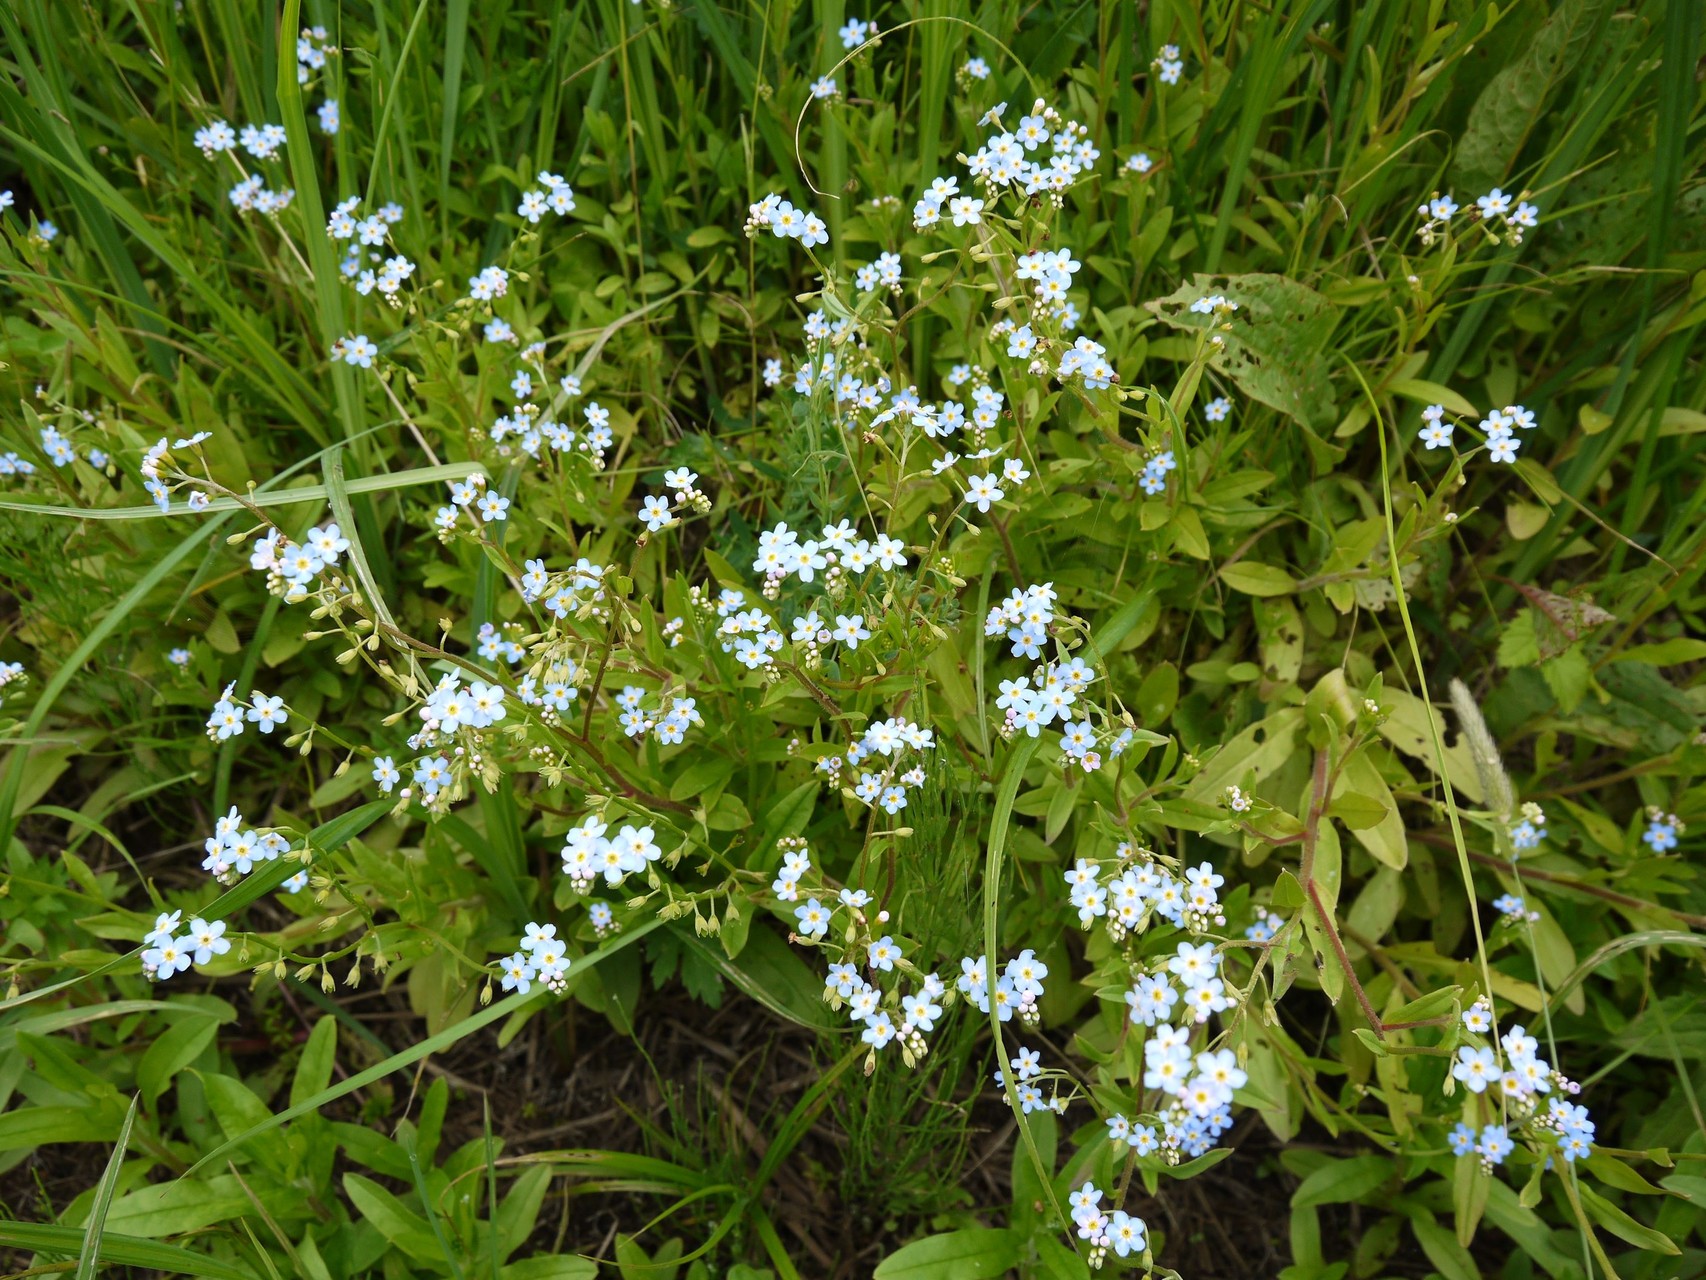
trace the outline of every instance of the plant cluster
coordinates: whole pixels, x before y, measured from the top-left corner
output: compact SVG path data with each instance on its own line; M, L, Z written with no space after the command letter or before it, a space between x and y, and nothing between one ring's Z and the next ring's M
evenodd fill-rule
M1616 131L1699 116L1699 87L1676 71L1700 33L1663 5L1231 12L1180 5L1010 6L851 15L830 0L761 17L694 3L513 9L335 16L294 0L258 33L229 0L191 0L184 30L138 12L54 12L1 16L16 185L0 199L9 388L0 571L18 605L0 637L0 919L0 1167L69 1143L114 1148L104 1173L0 1233L28 1255L232 1276L373 1274L799 1276L764 1193L830 1115L856 1172L934 1157L936 1188L870 1202L900 1220L877 1276L1180 1274L1189 1240L1165 1207L1173 1186L1239 1159L1289 1177L1289 1277L1378 1276L1409 1238L1452 1280L1507 1252L1506 1275L1649 1275L1706 1229L1694 998L1705 918L1688 836L1706 806L1699 463L1706 381L1699 359L1698 144L1649 130L1650 182L1616 165ZM745 1159L648 1129L651 1151L530 1146L527 1110L446 1147L470 1091L458 1076L397 1096L398 1073L463 1046L498 1062L522 1036L569 1070L588 1016L643 1042L649 985L809 1035L814 1083ZM570 1225L572 1204L607 1190L662 1198L690 1247L630 1221L611 1252ZM960 1186L956 1161L991 1111L1013 1124L1010 1209ZM125 68L49 66L39 49L80 31ZM363 1019L394 996L418 1034L398 1050ZM1367 1207L1356 1238L1323 1240L1322 1207ZM127 158L113 134L123 108L148 124ZM226 1027L283 1048L255 1066Z

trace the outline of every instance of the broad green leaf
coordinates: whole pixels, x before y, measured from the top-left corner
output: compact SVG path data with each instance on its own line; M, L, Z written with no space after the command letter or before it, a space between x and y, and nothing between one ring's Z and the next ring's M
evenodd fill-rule
M1221 335L1225 343L1211 359L1210 366L1232 378L1244 394L1322 433L1340 420L1332 379L1331 343L1340 312L1325 297L1298 281L1280 275L1255 273L1226 276L1197 275L1168 296L1144 304L1174 329L1202 331L1219 322L1218 318L1190 312L1189 305L1208 294L1221 294L1240 306L1233 323Z
M1355 1201L1380 1193L1394 1175L1395 1167L1390 1158L1370 1154L1332 1161L1309 1174L1293 1193L1291 1201L1294 1208Z
M1505 181L1555 93L1594 44L1608 14L1616 7L1608 0L1559 0L1550 17L1511 63L1487 80L1476 101L1456 149L1454 172L1458 183L1478 193Z
M599 1266L591 1260L567 1255L551 1255L528 1258L503 1266L499 1274L503 1280L597 1280Z
M984 1280L1003 1276L1019 1262L1019 1241L1009 1229L972 1227L923 1238L887 1256L876 1268L873 1280Z
M1428 1260L1446 1280L1480 1280L1480 1274L1472 1257L1451 1231L1439 1225L1432 1217L1412 1216L1411 1227Z
M1336 786L1332 811L1352 832L1357 841L1383 866L1401 872L1409 862L1408 842L1396 801L1377 764L1364 748L1346 759ZM1361 803L1352 805L1357 821L1341 814L1338 809L1353 798Z
M535 1227L544 1198L552 1179L552 1171L548 1166L538 1165L525 1170L516 1178L499 1207L496 1217L499 1251L506 1258L525 1242Z
M1480 411L1463 396L1441 384L1419 379L1405 379L1390 384L1389 390L1394 394L1416 403L1427 404L1440 403L1451 413L1467 418L1480 417Z
M87 1108L64 1106L43 1106L18 1108L0 1115L0 1152L29 1149L53 1143L90 1142L113 1143L122 1125L122 1115L115 1109L93 1105Z
M1289 573L1275 566L1255 561L1241 560L1221 567L1220 578L1230 587L1245 594L1260 597L1286 596L1296 590L1297 582Z
M317 1020L305 1044L292 1079L289 1102L294 1106L324 1090L330 1082L337 1051L337 1018L327 1015Z
M1418 698L1406 692L1388 687L1382 692L1381 703L1388 716L1377 726L1381 736L1402 752L1418 760L1431 770L1435 767L1434 752L1428 728L1430 709ZM1467 742L1461 739L1443 750L1445 765L1452 786L1457 794L1477 804L1484 801L1483 788ZM1444 741L1451 726L1442 714L1434 711Z
M378 1184L351 1171L343 1176L343 1187L351 1202L366 1221L372 1225L392 1244L417 1261L436 1264L444 1259L428 1221L406 1207L398 1197Z
M136 1070L137 1084L143 1098L151 1107L166 1089L177 1074L197 1060L212 1042L218 1030L218 1022L211 1019L186 1019L176 1023L158 1036L139 1059Z
M236 1218L252 1215L255 1208L234 1176L226 1174L203 1179L186 1179L140 1187L115 1200L108 1214L108 1230L150 1238L181 1235Z
M1681 1253L1679 1246L1664 1233L1639 1222L1626 1212L1584 1183L1579 1183L1576 1189L1589 1216L1607 1231L1639 1249L1674 1256Z
M1260 781L1280 768L1296 749L1297 733L1303 724L1304 715L1300 708L1283 708L1250 726L1225 743L1185 789L1185 796L1191 800L1219 803L1228 785L1247 785L1247 780Z

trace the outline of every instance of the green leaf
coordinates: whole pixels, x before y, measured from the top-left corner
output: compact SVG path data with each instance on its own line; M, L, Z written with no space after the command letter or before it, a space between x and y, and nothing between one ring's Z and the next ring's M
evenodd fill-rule
M1059 1239L1051 1235L1040 1235L1033 1238L1032 1244L1036 1251L1041 1276L1049 1280L1090 1280L1090 1272L1085 1258L1076 1253Z
M1296 590L1296 580L1282 568L1255 561L1241 560L1221 567L1220 577L1229 587L1249 595L1260 597L1272 597L1290 594Z
M142 1096L152 1106L179 1072L197 1060L212 1042L218 1029L218 1022L210 1019L187 1019L177 1023L158 1036L138 1060L136 1071L136 1081Z
M1460 1159L1454 1160L1453 1177L1453 1212L1457 1242L1466 1248L1472 1243L1489 1198L1492 1177L1477 1159Z
M1304 714L1300 708L1288 707L1277 711L1245 729L1221 747L1184 790L1187 799L1219 803L1228 784L1247 785L1247 781L1259 781L1280 769L1295 750L1298 730L1303 726Z
M524 1244L535 1227L544 1198L553 1176L552 1168L544 1164L525 1169L512 1185L499 1207L495 1221L500 1252L506 1257Z
M254 1213L254 1206L235 1177L227 1174L201 1180L182 1180L145 1186L129 1192L113 1204L108 1216L108 1227L124 1233L151 1238L181 1235Z
M1419 379L1407 379L1393 382L1388 388L1393 394L1420 404L1440 404L1450 412L1463 417L1480 417L1479 411L1466 398L1442 384Z
M1535 616L1532 610L1524 608L1501 630L1497 651L1499 665L1509 668L1513 668L1531 665L1539 660L1540 650Z
M1354 832L1360 832L1376 825L1389 811L1388 806L1371 797L1346 790L1334 798L1328 807L1327 813Z
M113 1143L122 1122L116 1111L96 1107L39 1106L18 1108L0 1115L0 1152L29 1149L46 1144L80 1142Z
M1673 1256L1681 1253L1680 1248L1665 1234L1639 1222L1622 1209L1584 1184L1578 1182L1577 1187L1581 1202L1587 1213L1597 1224L1615 1236L1640 1249Z
M1588 692L1592 676L1591 666L1580 644L1575 644L1557 656L1541 664L1541 673L1563 712L1568 715L1577 709Z
M343 1176L343 1187L351 1202L366 1221L376 1228L385 1239L416 1260L425 1263L440 1263L444 1258L427 1220L405 1207L399 1198L372 1180L350 1171Z
M122 521L149 520L193 514L185 504L174 504L165 512L153 504L124 507L71 507L6 499L0 500L0 510L85 521ZM420 484L440 484L486 471L477 460L417 468L347 481L343 486L345 494L386 493L401 487ZM200 516L246 510L249 504L267 510L290 505L325 504L330 492L324 484L285 488L277 485L292 472L283 472L240 502L231 498L212 498ZM186 540L191 549L202 547L212 529L204 526ZM310 465L324 457L327 450L305 459L297 467Z
M1456 148L1454 172L1457 184L1478 193L1507 179L1552 97L1593 44L1606 16L1616 7L1610 0L1561 0L1535 35L1519 46L1519 56L1484 83Z
M1394 797L1378 766L1366 750L1359 750L1345 761L1336 789L1345 788L1334 800L1330 809L1353 833L1358 842L1381 864L1394 871L1403 871L1407 865L1409 854L1405 829ZM1354 804L1356 821L1338 811L1343 802L1353 799L1361 804Z
M1458 1240L1454 1233L1441 1226L1431 1218L1418 1215L1411 1220L1411 1227L1429 1261L1445 1280L1480 1280L1480 1273L1468 1251Z
M873 1272L874 1280L983 1280L1002 1276L1019 1263L1019 1243L1013 1232L1003 1228L971 1227L928 1237L911 1243L885 1258Z
M1389 1011L1385 1021L1398 1023L1424 1021L1452 1012L1462 995L1463 987L1455 985L1436 990Z
M1660 667L1697 662L1706 657L1706 639L1681 636L1660 642L1633 646L1618 653L1618 659L1624 661L1641 662Z
M1293 1208L1299 1208L1355 1201L1380 1193L1393 1176L1395 1168L1390 1158L1369 1154L1329 1162L1311 1173L1301 1182L1293 1194L1291 1201Z
M1246 396L1277 410L1319 433L1329 430L1340 420L1330 373L1332 341L1340 313L1326 297L1298 281L1276 274L1255 273L1226 276L1197 275L1170 295L1144 304L1167 324L1178 329L1200 332L1219 322L1218 317L1190 312L1189 305L1208 294L1220 293L1239 305L1235 323L1219 335L1225 342L1210 359L1211 366L1232 379Z
M1414 695L1389 687L1382 691L1381 704L1388 717L1376 727L1382 737L1399 750L1419 760L1431 770L1438 770L1429 727L1429 716L1440 730L1444 766L1454 791L1476 803L1484 801L1482 785L1466 740L1461 738L1448 748L1443 747L1443 740L1449 727L1443 716Z
M586 1259L568 1255L549 1255L525 1259L503 1266L500 1272L501 1280L597 1280L598 1268L596 1263Z
M324 1090L330 1082L337 1050L337 1018L327 1015L317 1021L305 1044L292 1079L289 1101L294 1106Z

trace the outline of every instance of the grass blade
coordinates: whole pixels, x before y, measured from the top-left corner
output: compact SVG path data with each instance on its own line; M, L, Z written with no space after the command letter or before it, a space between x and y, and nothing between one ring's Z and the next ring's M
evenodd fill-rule
M177 1246L139 1237L108 1234L102 1238L101 1251L104 1261L122 1266L143 1268L165 1273L199 1277L205 1280L258 1280L254 1272L233 1263ZM68 1257L78 1252L84 1232L73 1228L23 1223L0 1219L0 1243L18 1249Z
M95 1189L75 1274L76 1280L92 1280L96 1274L101 1250L103 1230L116 1188L139 1105L140 1094L134 1094L117 1138L108 1165Z

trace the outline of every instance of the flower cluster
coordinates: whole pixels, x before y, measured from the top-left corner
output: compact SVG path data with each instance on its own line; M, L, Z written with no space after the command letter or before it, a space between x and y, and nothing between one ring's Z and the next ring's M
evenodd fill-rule
M663 745L678 745L682 743L691 726L704 724L694 697L662 696L656 709L648 712L642 705L646 691L638 686L625 686L614 702L620 709L618 720L625 737L636 738L651 734Z
M1010 131L1000 123L1005 103L985 114L983 122L996 128L966 161L971 178L992 202L1006 192L1025 200L1046 195L1058 206L1065 192L1092 170L1100 153L1091 140L1088 126L1063 118L1056 109L1039 98ZM986 200L960 191L958 180L952 176L934 178L915 203L912 223L920 232L938 225L945 217L958 227L980 225L984 220ZM1045 159L1031 157L1046 145L1050 151Z
M543 345L535 343L519 352L523 365L508 381L514 406L495 418L485 434L503 457L513 456L512 439L528 457L544 462L549 458L585 458L593 472L601 469L615 438L610 410L593 400L581 408L585 426L578 430L555 420L551 406L538 402L547 394L548 380L542 358ZM488 343L508 343L516 340L512 325L496 317L483 327ZM582 396L582 379L571 373L559 379L563 401L574 401ZM475 290L483 292L503 275L503 289L507 291L507 275L497 268L489 268L470 283ZM447 512L440 510L441 523Z
M1506 1124L1485 1126L1479 1134L1468 1124L1460 1121L1449 1137L1455 1155L1477 1155L1489 1167L1501 1164L1514 1148L1512 1131L1530 1130L1537 1145L1552 1145L1569 1163L1590 1153L1595 1127L1586 1108L1567 1100L1567 1095L1579 1094L1581 1086L1538 1056L1539 1041L1518 1024L1501 1035L1495 1045L1472 1043L1460 1046L1452 1070L1452 1080L1463 1084L1476 1097L1496 1088L1504 1104ZM1476 1038L1492 1031L1492 1005L1484 995L1461 1015L1464 1029Z
M516 215L530 224L537 225L548 211L558 217L565 217L575 209L576 205L572 189L562 177L543 169L537 176L538 187L524 192L516 211Z
M350 242L340 265L340 276L353 282L358 293L365 296L377 291L394 309L402 306L401 290L417 269L415 263L398 252L386 257L386 247L392 247L393 228L401 222L405 212L401 205L390 201L368 216L359 216L362 200L358 195L339 201L328 218L327 233L333 240ZM342 357L352 364L368 367L374 352L363 336L367 348L362 359L346 348Z
M500 963L502 989L526 995L537 980L555 995L565 992L570 961L554 924L529 922L515 952Z
M1520 820L1512 824L1509 830L1509 838L1514 858L1524 852L1538 848L1547 835L1545 814L1539 805L1533 802L1525 802L1520 809Z
M886 910L868 918L863 909L871 902L866 890L843 887L835 896L837 907L827 907L815 894L794 911L798 922L797 941L816 943L825 939L837 910L845 910L848 920L840 942L841 959L828 966L823 999L836 1011L845 1007L850 1020L861 1029L861 1040L869 1046L866 1069L874 1070L877 1053L898 1042L905 1062L912 1065L929 1051L925 1036L934 1031L951 996L938 974L922 972L907 959L905 948L890 934L877 935L875 929L889 923ZM784 865L778 881L790 895L782 900L796 901L800 883L811 871L809 856L802 843L784 849ZM913 990L902 993L901 980L910 979Z
M233 699L234 684L228 684L213 708L206 725L208 736L218 742L242 735L246 724L255 724L262 734L270 734L275 727L282 727L288 718L281 696L267 696L257 691L251 691L248 706Z
M1472 215L1495 242L1501 240L1513 246L1522 243L1524 231L1538 226L1539 208L1496 187L1492 191L1475 199ZM1418 213L1424 220L1417 233L1425 246L1431 246L1451 224L1461 208L1449 194L1436 193L1418 207Z
M1510 894L1504 894L1494 900L1492 906L1501 913L1501 922L1511 924L1537 923L1540 919L1539 913L1528 910L1522 897Z
M673 501L660 495L649 495L643 499L639 516L650 534L673 526L680 522L675 511L692 512L699 515L709 514L712 506L711 498L697 488L698 475L687 467L678 467L666 472L663 478L664 487L671 491Z
M564 873L577 893L588 894L596 877L602 874L607 885L614 887L622 884L628 875L643 873L663 856L653 826L622 825L613 835L607 836L608 824L595 815L589 815L567 833L561 853Z
M1012 644L1011 655L1035 660L1040 656L1042 644L1047 643L1055 616L1054 602L1058 597L1052 582L1046 582L1011 592L1005 601L991 608L985 623L985 636L1004 636ZM1061 682L1081 687L1094 677L1090 672L1087 679L1080 660L1071 680ZM1029 681L1019 681L1014 691L1028 689ZM1072 706L1069 697L1058 709L1063 710ZM1010 696L1005 681L1002 686L1004 696ZM997 707L1005 705L998 699ZM1070 688L1074 695L1078 688Z
M1172 450L1163 450L1152 454L1146 461L1138 482L1144 493L1153 496L1164 492L1166 485L1166 476L1178 466Z
M596 564L583 555L570 570L559 574L551 574L540 557L525 561L525 571L519 578L524 603L542 602L547 611L559 620L566 619L571 613L596 612L597 605L606 598L603 583L609 567ZM441 519L446 513L441 509Z
M461 522L464 514L477 532L482 525L504 522L508 517L511 500L496 492L488 489L486 476L479 472L472 472L462 481L448 482L450 504L439 508L434 519L441 538L445 538Z
M313 529L298 543L288 539L275 527L255 543L250 555L251 569L267 574L267 589L272 594L280 596L289 604L305 600L316 580L328 567L336 567L350 544L337 523L328 523Z
M489 303L508 294L509 273L504 269L494 264L486 267L469 279L467 299L473 302Z
M212 434L205 431L169 442L166 438L161 438L147 450L139 464L138 470L144 481L144 488L161 511L170 511L170 494L177 485L168 485L163 474L168 467L174 468L170 475L180 483L192 479L176 465L176 461L170 457L173 450L184 449L195 449ZM192 495L192 507L205 509L208 500L205 491Z
M875 261L857 268L855 275L855 286L861 292L869 293L880 287L887 288L897 294L901 292L902 261L898 253L881 252Z
M155 981L166 979L191 967L209 964L215 956L224 954L230 950L230 942L224 935L227 927L223 921L210 922L200 917L193 918L180 937L181 910L159 913L153 928L143 937L144 949L141 958L144 976Z
M327 66L328 55L338 52L334 44L330 43L327 30L322 25L302 28L296 43L296 55L298 66L298 83L306 85L314 72L322 70Z
M1040 1023L1039 1003L1044 993L1043 981L1048 975L1048 967L1029 949L1025 949L1005 964L992 989L989 983L989 956L966 957L961 960L962 973L956 982L957 988L974 1008L987 1016L992 1011L1001 1022L1008 1022L1017 1015L1024 1026L1034 1028Z
M290 849L290 841L278 831L252 829L234 805L226 815L216 820L214 833L204 841L205 857L201 867L221 883L232 883L238 877L247 875L260 863L273 861Z
M8 662L0 661L0 697L3 697L4 691L14 684L22 684L27 678L25 668L21 662Z
M1285 921L1275 913L1268 911L1257 917L1245 930L1244 936L1251 941L1263 944L1271 943L1285 926Z
M1535 414L1522 405L1515 404L1499 409L1493 409L1478 423L1485 440L1489 456L1494 462L1514 463L1521 441L1512 433L1515 428L1526 430L1535 427ZM1425 407L1422 413L1423 425L1419 436L1428 451L1452 448L1454 424L1447 420L1445 407L1439 403Z
M194 137L195 144L209 161L221 154L229 155L242 177L227 193L231 204L242 212L254 211L267 214L276 214L289 206L294 197L294 189L270 190L260 173L248 174L237 156L238 145L257 161L275 160L288 137L282 125L268 123L245 125L239 132L222 119L216 119L197 131Z
M843 573L866 574L874 568L889 572L908 566L904 543L886 534L878 534L874 543L859 536L856 527L844 520L835 525L824 525L820 538L801 540L797 531L790 529L785 522L761 533L752 570L765 576L765 597L775 599L784 581L793 576L803 583L812 583L818 571L838 570L837 581Z
M52 425L43 425L40 429L39 434L42 450L49 460L57 468L62 468L74 461L77 455L72 442Z
M1164 44L1159 50L1156 57L1150 65L1158 71L1161 83L1170 85L1177 84L1181 77L1184 65L1180 49L1174 44Z
M1093 1269L1100 1269L1110 1251L1122 1259L1133 1254L1142 1255L1148 1246L1148 1229L1144 1220L1117 1209L1106 1211L1101 1207L1102 1191L1088 1180L1070 1195L1071 1215L1078 1237L1089 1245L1088 1264Z
M850 746L844 756L830 756L820 759L817 768L830 775L832 783L840 778L844 764L848 772L859 769L859 782L847 793L866 806L879 807L892 816L906 807L908 790L921 787L928 778L922 756L935 748L934 731L897 716L871 722L861 739ZM908 761L908 751L919 753L919 760L903 770L900 766ZM868 761L878 767L873 771L861 767Z
M750 206L744 229L749 238L768 228L776 238L798 240L808 248L828 244L828 226L816 213L799 209L776 193L770 192L760 201Z
M1182 880L1173 875L1146 850L1135 853L1129 844L1122 843L1117 851L1112 876L1104 882L1102 864L1081 856L1064 875L1071 906L1076 909L1081 928L1088 929L1101 917L1115 941L1144 930L1156 917L1197 934L1226 923L1217 892L1225 879L1206 861L1184 871ZM1163 978L1160 985L1168 989L1157 1017L1147 1018L1146 1026L1167 1015L1176 996ZM1191 990L1196 970L1184 979L1187 990L1186 1008L1194 1007ZM1218 983L1212 972L1203 982ZM1155 999L1163 999L1158 988Z

